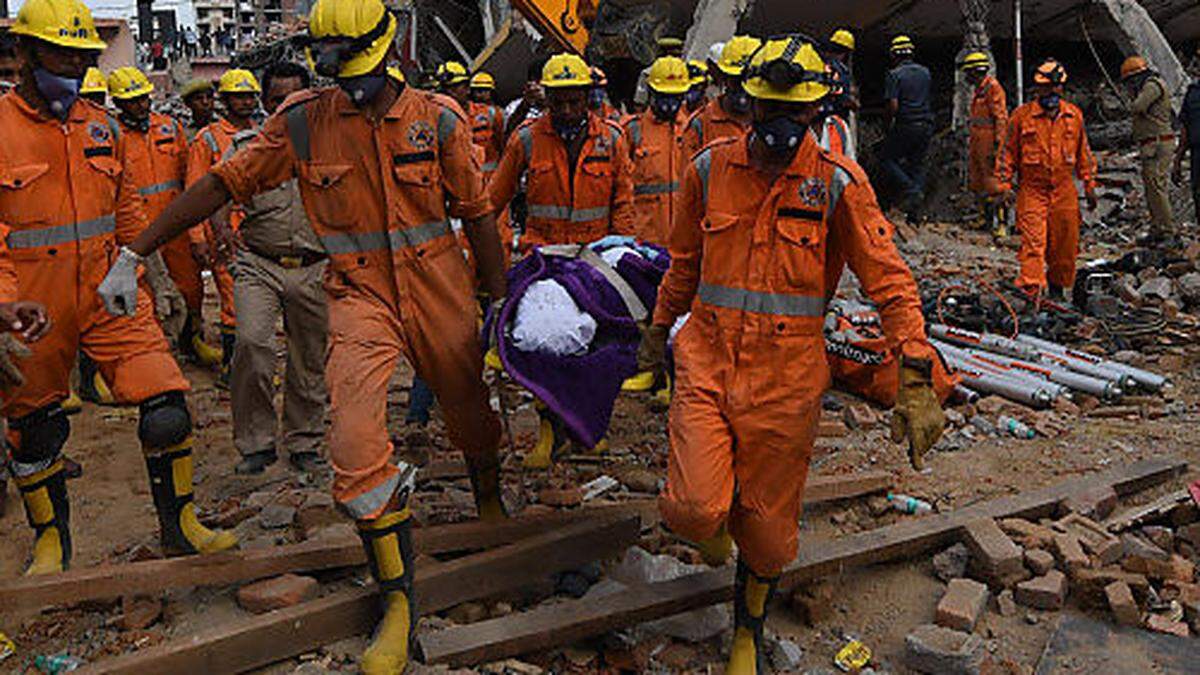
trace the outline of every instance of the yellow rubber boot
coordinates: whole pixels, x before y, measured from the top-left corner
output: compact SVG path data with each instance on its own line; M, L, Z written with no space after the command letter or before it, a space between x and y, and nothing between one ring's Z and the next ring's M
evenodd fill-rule
M606 453L610 450L610 445L607 438L602 438L595 446L589 449L590 454L602 455Z
M192 438L190 434L183 442L162 450L146 449L146 460L154 503L159 517L161 540L164 554L168 556L214 553L232 548L239 542L233 532L208 529L198 521L193 501L193 475Z
M766 657L763 651L763 633L766 617L766 608L774 592L778 577L764 578L753 573L743 562L739 560L736 577L734 607L735 628L729 662L725 672L729 675L764 675L768 671Z
M561 431L561 423L539 402L536 406L540 419L537 443L531 452L526 455L523 461L523 466L528 469L548 469L552 464L554 455L565 448L568 444L568 440Z
M197 333L192 335L190 346L193 357L199 366L212 367L221 363L223 358L223 353L221 349L213 346L204 341L201 335Z
M655 376L652 371L643 371L623 381L621 390L625 392L642 392L650 390L654 384Z
M362 656L359 669L366 675L399 675L407 666L410 649L412 629L416 622L415 608L411 602L413 571L413 550L411 540L411 512L406 507L398 511L388 513L372 521L359 521L359 534L363 542L372 573L379 586L383 602L384 615L377 627L372 641Z
M657 380L653 388L653 392L651 400L653 406L657 406L666 409L670 406L672 395L672 383L671 376L664 374L661 380Z
M705 564L714 567L718 567L727 563L732 553L733 541L724 522L717 533L711 537L697 543L697 547Z
M499 355L497 348L493 347L485 353L484 362L486 367L498 371L503 370L504 367Z
M503 520L508 517L502 501L502 490L499 461L494 451L491 456L475 460L468 458L468 472L480 520L493 522Z
M76 391L71 390L69 396L60 405L61 408L66 414L71 415L75 414L81 411L83 406L83 400Z
M21 493L29 523L36 533L31 562L25 572L26 576L58 573L68 569L71 555L71 542L69 530L69 504L66 488L66 478L61 458L47 468L28 476L14 478Z

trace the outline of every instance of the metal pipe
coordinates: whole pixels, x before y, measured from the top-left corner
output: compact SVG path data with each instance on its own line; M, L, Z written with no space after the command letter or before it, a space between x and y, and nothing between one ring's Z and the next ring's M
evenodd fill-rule
M952 368L973 372L1006 381L1013 385L1032 392L1043 391L1048 399L1047 404L1059 397L1070 398L1070 390L1063 385L1051 382L1024 371L1006 369L953 348L945 349L948 345L941 345L943 357Z
M1029 360L1036 360L1038 356L1037 349L1009 338L988 333L983 334L942 324L931 324L928 328L929 335L953 344L982 349L987 351Z
M1030 336L1018 336L1019 340L1064 357L1084 361L1101 368L1116 372L1128 378L1141 387L1153 391L1159 391L1168 383L1168 379L1164 376L1121 363L1105 359L1083 352L1071 349L1062 345Z
M1043 389L1033 388L1019 382L979 370L974 370L968 365L963 364L955 370L963 377L963 386L983 394L994 394L1015 402L1038 408L1044 408L1050 406L1055 398L1048 392Z
M928 327L930 335L954 344L1034 362L1041 362L1101 380L1114 381L1123 392L1132 388L1135 383L1134 378L1121 370L1103 365L1100 359L1081 354L1081 358L1071 358L1062 352L1067 349L1057 344L1021 335L1014 339L986 333L982 334L941 324L933 324Z
M1014 0L1014 42L1016 77L1016 106L1021 106L1024 102L1023 52L1022 48L1023 28L1023 21L1022 0Z
M987 360L1007 369L1018 370L1066 387L1107 400L1118 398L1123 394L1116 382L1097 378L1068 370L1051 364L1024 360L1009 356L971 349L966 349L968 353L980 359Z

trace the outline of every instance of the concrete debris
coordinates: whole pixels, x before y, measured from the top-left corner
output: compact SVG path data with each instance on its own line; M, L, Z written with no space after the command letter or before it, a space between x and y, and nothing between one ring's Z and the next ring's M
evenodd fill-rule
M967 567L970 560L970 552L964 544L958 543L933 557L933 565L936 576L944 582L948 582L954 579L963 577L966 573Z
M980 675L986 654L986 649L983 639L976 635L945 628L934 624L926 624L916 627L905 639L906 649L905 664L916 671L933 675Z

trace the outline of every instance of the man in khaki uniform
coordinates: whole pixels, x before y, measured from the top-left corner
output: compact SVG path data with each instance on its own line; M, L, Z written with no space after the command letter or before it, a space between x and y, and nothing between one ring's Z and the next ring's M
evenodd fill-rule
M295 179L250 199L244 206L245 218L235 235L222 218L213 218L214 230L227 242L217 248L235 250L234 304L239 320L230 377L234 443L244 459L235 467L238 474L257 474L276 461L276 414L273 404L276 357L275 339L277 322L282 312L287 343L283 409L283 444L288 451L292 466L301 471L310 471L324 465L319 449L324 432L325 401L324 362L327 339L327 314L323 281L327 257L306 216ZM264 107L273 113L291 93L310 86L308 71L295 63L283 62L270 65L263 77ZM257 128L236 134L228 153L232 154L259 134Z
M1146 202L1151 216L1150 239L1161 240L1173 234L1172 210L1169 199L1169 182L1175 143L1173 127L1171 101L1166 83L1158 74L1149 68L1147 62L1141 56L1131 56L1122 64L1121 75L1132 100L1130 105L1133 139L1138 148Z

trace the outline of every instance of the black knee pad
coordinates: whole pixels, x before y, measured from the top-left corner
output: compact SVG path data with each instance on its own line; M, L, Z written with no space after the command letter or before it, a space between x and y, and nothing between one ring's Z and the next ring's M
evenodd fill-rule
M192 424L183 393L175 390L150 398L139 405L140 419L138 435L143 445L153 448L165 448L181 443L191 434Z
M12 456L15 461L25 464L31 464L57 457L68 439L70 431L69 417L57 402L39 409L23 417L9 420L9 426L19 434L19 442L12 452Z

